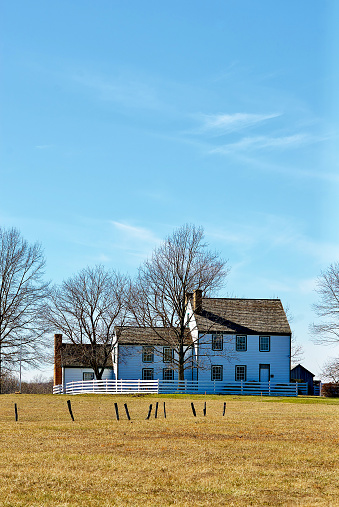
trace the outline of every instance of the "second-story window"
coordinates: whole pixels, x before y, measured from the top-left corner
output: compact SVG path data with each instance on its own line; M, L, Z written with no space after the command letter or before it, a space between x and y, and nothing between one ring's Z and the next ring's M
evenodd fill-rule
M221 334L213 334L212 337L212 350L216 351L220 351L223 350L223 335Z
M265 352L269 352L270 350L270 336L260 336L259 339L259 351Z
M163 350L163 362L170 363L172 363L173 359L173 349L170 347L164 347Z
M150 363L154 362L154 347L150 346L143 346L142 355L142 361L146 363Z
M247 349L247 336L245 335L239 335L237 336L236 337L236 351L246 351Z

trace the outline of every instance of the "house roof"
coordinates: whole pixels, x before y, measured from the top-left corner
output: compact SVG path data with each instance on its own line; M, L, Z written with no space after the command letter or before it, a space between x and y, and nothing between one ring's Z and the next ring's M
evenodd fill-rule
M64 367L90 367L89 359L91 352L91 345L85 344L62 343L60 348L61 360L61 365ZM99 358L103 358L104 346L102 345L97 345L97 351ZM108 355L106 366L108 369L113 367L111 354Z
M175 332L170 328L157 327L155 332L154 328L147 327L126 326L117 328L117 333L119 337L119 344L128 345L159 345L161 346L172 345L177 342ZM192 345L192 340L188 328L184 343L187 345Z
M240 334L253 334L288 335L292 333L284 310L280 299L247 299L225 298L202 298L201 308L195 313L198 330L203 332L212 331L221 331L227 334L239 333Z

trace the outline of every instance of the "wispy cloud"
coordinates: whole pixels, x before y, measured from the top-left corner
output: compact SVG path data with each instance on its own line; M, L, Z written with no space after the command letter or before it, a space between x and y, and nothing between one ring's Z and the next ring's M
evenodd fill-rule
M312 142L323 140L306 134L296 134L294 135L278 137L262 136L245 137L235 143L231 143L211 149L209 153L217 153L226 154L234 152L249 151L268 149L285 149L298 147L303 144L308 144Z
M125 223L115 221L111 221L111 224L123 234L126 239L133 240L140 240L144 242L151 243L154 245L158 243L161 240L157 238L153 232L145 228L133 226Z
M198 116L198 120L203 124L194 133L208 133L214 135L220 135L234 131L238 131L247 128L252 127L268 120L281 116L281 113L262 114L240 113L236 113L232 114L202 114Z

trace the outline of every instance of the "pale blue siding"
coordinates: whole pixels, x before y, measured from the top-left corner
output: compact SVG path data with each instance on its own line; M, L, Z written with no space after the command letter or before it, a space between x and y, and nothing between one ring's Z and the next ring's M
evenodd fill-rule
M163 368L170 368L170 363L163 362L163 346L156 346L154 350L154 362L142 362L142 346L130 345L119 345L118 366L117 374L119 379L126 379L135 380L142 379L142 372L143 368L154 368L154 379L163 379ZM188 367L185 371L185 379L190 380L196 380L192 375L192 370ZM174 380L178 380L178 373L176 369L174 369Z
M211 365L219 365L223 366L223 380L227 382L235 382L235 365L246 365L247 375L247 381L259 381L259 370L260 364L270 364L270 369L271 381L274 383L288 383L290 380L290 336L270 336L270 352L259 352L259 335L247 335L247 351L236 351L236 335L223 335L223 351L212 351L212 334L207 334L199 339L199 364L198 379L202 381L211 380Z
M63 383L64 385L69 382L76 381L83 381L83 373L86 372L92 372L94 373L93 369L89 368L71 367L64 367L62 368L63 372ZM114 379L113 373L112 369L106 368L108 369L105 369L102 376L102 380L109 380Z

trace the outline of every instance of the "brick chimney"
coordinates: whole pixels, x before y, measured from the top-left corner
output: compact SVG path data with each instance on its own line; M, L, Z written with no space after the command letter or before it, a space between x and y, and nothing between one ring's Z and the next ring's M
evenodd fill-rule
M202 290L198 289L196 289L193 294L193 309L196 313L197 312L201 311L202 307Z
M61 385L62 383L62 371L61 354L62 338L62 334L55 334L54 337L54 385Z

